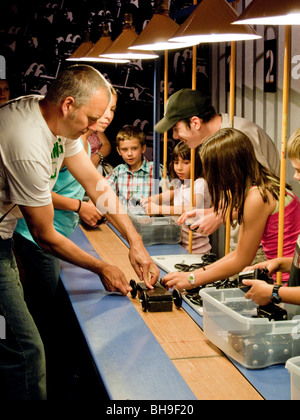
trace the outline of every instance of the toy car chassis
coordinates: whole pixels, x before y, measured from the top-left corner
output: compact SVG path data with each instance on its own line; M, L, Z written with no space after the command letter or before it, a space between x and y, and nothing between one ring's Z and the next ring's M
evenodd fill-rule
M178 310L182 305L182 297L180 292L176 289L173 290L172 295L160 282L156 282L153 289L148 289L144 282L135 283L135 280L131 280L130 285L132 288L131 295L134 299L138 295L142 305L143 311L154 312L165 312L172 311L173 301Z

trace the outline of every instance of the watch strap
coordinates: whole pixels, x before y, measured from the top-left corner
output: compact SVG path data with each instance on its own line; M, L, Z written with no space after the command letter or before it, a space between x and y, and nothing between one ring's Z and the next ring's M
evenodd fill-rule
M281 285L275 284L272 291L271 297L271 301L275 303L280 303L281 301L281 299L278 293L280 287L282 287Z

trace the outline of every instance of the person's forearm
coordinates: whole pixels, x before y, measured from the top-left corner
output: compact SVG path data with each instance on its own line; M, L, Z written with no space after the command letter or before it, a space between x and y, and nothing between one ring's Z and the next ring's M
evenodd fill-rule
M206 267L207 269L211 269L217 266L224 264L224 263L229 261L235 258L236 251L233 251L224 256L220 259L211 264Z
M86 192L101 214L105 216L122 235L128 242L130 244L137 242L142 245L141 237L140 237L134 228L125 210L122 206L118 198L106 179L93 167L87 157L83 156L82 154L78 154L76 157L67 161L67 166L70 171L78 180L85 189ZM84 171L78 171L78 167L82 162L85 160Z
M252 299L256 304L264 306L271 302L271 297L274 285L272 284L267 284L266 282L259 280L254 280L246 279L242 281L245 285L251 287L245 295L245 299ZM300 305L300 287L290 287L279 287L278 294L282 302L291 304Z
M233 251L214 263L206 266L195 271L194 270L194 274L196 279L196 285L203 285L207 284L212 283L219 280L223 280L236 274L240 272L244 268L244 263L236 256L235 251Z
M292 257L282 257L275 259L277 266L277 271L284 272L290 272L291 270L292 263L293 259Z
M141 237L137 232L132 223L128 215L126 214L117 214L119 215L111 214L107 213L105 216L110 223L120 232L122 236L126 239L130 246L137 241L142 243L142 239Z
M95 155L94 153L91 157L91 160L95 167L97 167L100 162L101 158L96 152Z
M101 146L99 150L98 150L102 155L105 159L111 152L111 144L104 132L102 133L98 132L97 135L101 143Z
M156 206L150 204L149 206L148 204L148 210L150 210L146 213L149 215L177 215L177 216L181 215L184 211L184 207L183 206L179 206L159 205L154 205Z
M104 159L105 158L111 153L111 145L109 144L103 144L99 151L102 155Z
M67 210L70 211L77 212L77 211L79 207L79 202L80 200L64 196L56 193L52 191L52 193L51 191L53 205L55 209Z
M297 305L300 305L300 287L281 287L278 292L279 295L282 301L282 302L289 303Z

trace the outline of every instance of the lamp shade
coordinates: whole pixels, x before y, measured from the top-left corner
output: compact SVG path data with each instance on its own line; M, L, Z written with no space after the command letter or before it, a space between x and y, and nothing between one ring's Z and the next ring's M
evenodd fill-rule
M108 36L101 36L100 38L89 51L85 54L85 58L95 58L102 54L112 43L111 37L107 35Z
M144 51L136 50L134 51L129 49L129 48L138 36L135 29L132 25L132 16L129 14L125 14L125 24L123 28L122 32L112 43L105 51L101 56L102 57L117 59L152 59L160 57L152 51Z
M176 42L168 41L176 32L180 27L179 25L168 16L164 14L155 13L152 18L149 22L144 29L136 39L129 48L131 49L154 50L162 50L177 49L187 47L193 45L193 44L185 42Z
M239 26L230 24L238 18L238 15L234 8L228 4L226 0L202 0L174 35L169 39L173 41L182 42L186 41L194 43L207 42L220 42L244 40L251 40L261 38L250 26L246 25Z
M77 61L89 51L93 47L93 43L90 41L85 41L65 60L72 61Z
M250 24L273 25L300 25L300 0L253 0L250 4L239 17L236 21L232 22L235 24L243 24L245 23Z
M129 61L130 60L122 59L116 59L101 57L100 56L112 43L111 37L108 35L104 35L100 37L100 38L92 47L86 54L82 55L79 59L79 61L96 62L117 63L128 63Z

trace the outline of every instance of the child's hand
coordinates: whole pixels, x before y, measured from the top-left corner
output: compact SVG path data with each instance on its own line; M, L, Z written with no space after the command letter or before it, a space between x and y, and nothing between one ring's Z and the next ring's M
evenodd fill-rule
M191 218L196 216L196 210L192 210L190 211L184 212L179 218L177 222L180 225L184 223L188 218Z
M145 207L147 204L148 206L149 198L141 197L140 202L143 207Z
M160 214L160 209L159 205L150 201L149 201L147 205L147 206L144 207L145 210L148 215L155 215Z
M242 271L244 272L253 270L257 268L261 270L263 270L265 267L268 271L268 275L271 276L277 272L278 270L278 260L276 259L272 259L274 260L268 260L258 263L254 265L245 267Z
M198 229L197 232L201 234L206 236L210 235L218 229L222 223L222 218L215 213L208 213L194 223L192 227L194 227L194 225L198 225Z
M146 198L142 197L140 201L141 205L143 208L146 214L148 214L149 210L149 205L150 207L151 202L149 202L149 198Z
M262 306L267 305L270 301L270 297L272 293L273 285L271 285L265 282L266 281L244 279L246 280L242 281L244 285L249 286L251 287L249 291L245 294L245 298L247 299L251 299L257 304Z
M80 217L85 223L91 227L97 227L100 220L102 219L103 215L96 207L92 202L90 199L89 202L82 201L81 207L79 212L78 213Z

